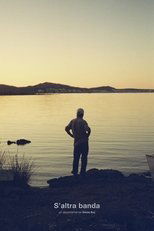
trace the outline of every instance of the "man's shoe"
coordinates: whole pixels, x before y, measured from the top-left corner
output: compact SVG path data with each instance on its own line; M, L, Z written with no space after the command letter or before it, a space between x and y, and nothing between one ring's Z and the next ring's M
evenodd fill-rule
M74 173L72 169L71 173L75 176L78 176L78 173Z

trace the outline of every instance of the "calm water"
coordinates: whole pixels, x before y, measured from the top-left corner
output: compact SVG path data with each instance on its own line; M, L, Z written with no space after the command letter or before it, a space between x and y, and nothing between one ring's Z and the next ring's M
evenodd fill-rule
M5 151L11 155L18 153L27 157L32 157L37 167L36 172L32 180L32 185L46 185L46 180L58 176L70 174L72 162L72 148L73 140L65 134L64 128L71 119L75 117L75 112L78 107L83 107L85 110L85 118L88 122L92 130L90 141L90 148L88 168L111 168L120 170L125 173L146 171L148 168L144 154L150 154L154 153L154 110L153 106L154 98L154 94L52 94L54 95L20 96L0 96L0 106L1 110L0 117L0 150ZM30 139L32 143L23 147L18 147L15 145L7 146L5 141L18 139L23 138Z

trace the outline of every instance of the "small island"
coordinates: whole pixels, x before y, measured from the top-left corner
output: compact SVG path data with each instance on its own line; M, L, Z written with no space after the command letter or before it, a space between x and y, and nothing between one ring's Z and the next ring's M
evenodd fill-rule
M46 82L45 83L41 83L37 85L31 86L22 87L18 87L1 84L0 85L0 95L33 95L44 94L63 93L154 93L154 89L139 89L133 88L117 89L113 87L107 86L96 87L88 88L77 87L61 84Z

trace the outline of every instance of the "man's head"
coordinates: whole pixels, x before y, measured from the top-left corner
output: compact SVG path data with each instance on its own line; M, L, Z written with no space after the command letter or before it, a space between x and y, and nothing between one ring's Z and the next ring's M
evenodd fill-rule
M84 110L81 108L80 107L77 111L77 117L83 118L84 114Z

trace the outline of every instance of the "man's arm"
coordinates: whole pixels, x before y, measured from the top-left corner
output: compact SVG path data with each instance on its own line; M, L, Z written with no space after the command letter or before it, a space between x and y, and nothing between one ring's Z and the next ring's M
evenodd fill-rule
M87 132L88 138L90 136L91 132L91 128L89 127L88 126Z
M91 132L91 128L89 127L87 122L85 120L85 128L88 138L90 136Z
M69 131L72 129L72 120L65 128L65 130L70 137L74 138L73 134Z

